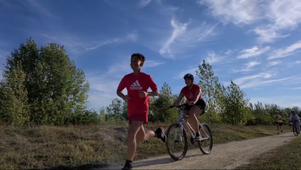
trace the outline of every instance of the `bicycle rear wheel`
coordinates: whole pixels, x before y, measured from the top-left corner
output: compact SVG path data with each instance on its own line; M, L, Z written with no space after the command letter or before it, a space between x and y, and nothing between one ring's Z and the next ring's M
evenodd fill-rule
M179 123L175 123L171 125L170 125L166 133L167 140L166 141L167 150L170 157L176 161L180 160L184 158L187 152L188 146L186 134L185 130L183 129L182 133L180 127L181 127ZM178 145L176 144L180 144L180 142L183 142L183 146ZM179 156L176 155L179 154ZM177 145L176 147L174 146Z
M203 154L209 154L211 152L213 145L213 140L211 131L208 125L203 123L199 126L200 133L202 138L205 138L200 141L198 141L198 144L199 148ZM203 126L203 130L202 128Z

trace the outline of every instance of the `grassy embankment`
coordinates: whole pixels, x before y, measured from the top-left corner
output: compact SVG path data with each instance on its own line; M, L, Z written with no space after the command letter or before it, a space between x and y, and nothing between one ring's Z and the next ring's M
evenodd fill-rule
M66 127L41 126L39 127L21 128L6 126L0 126L0 169L72 169L76 167L82 169L87 169L91 167L100 166L106 164L115 164L124 163L126 152L126 147L127 123L120 123L115 125L76 126ZM276 126L243 126L221 125L212 124L210 127L213 133L214 144L217 144L271 135L276 135ZM137 152L135 160L147 158L160 155L167 154L165 144L158 139L153 139L146 143L138 144ZM159 126L166 128L171 124L148 124L145 129L155 129ZM291 131L289 127L285 125L285 132Z

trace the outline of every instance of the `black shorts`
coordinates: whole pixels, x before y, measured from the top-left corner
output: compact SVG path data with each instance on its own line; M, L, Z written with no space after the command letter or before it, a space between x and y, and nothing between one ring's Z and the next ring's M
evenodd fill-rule
M206 103L205 102L202 98L198 100L194 105L188 105L187 103L184 110L189 111L192 107L192 106L196 105L197 106L202 110L203 110L203 114L205 109L206 109Z
M277 122L278 125L281 126L284 124L282 123Z

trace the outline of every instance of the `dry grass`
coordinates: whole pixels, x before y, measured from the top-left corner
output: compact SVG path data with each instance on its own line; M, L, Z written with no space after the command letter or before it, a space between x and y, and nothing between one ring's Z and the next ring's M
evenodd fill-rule
M277 148L273 150L260 155L260 156L251 160L250 164L240 166L240 167L236 168L237 170L240 169L273 169L277 170L284 169L292 169L296 170L297 169L301 169L301 153L300 155L301 147L301 138L298 136L291 141L284 145Z
M0 169L87 169L94 165L98 166L106 164L117 164L124 162L126 153L127 127L127 123L116 125L77 126L65 127L41 126L39 127L21 128L6 126L0 126ZM212 131L215 144L271 135L276 134L276 126L253 126L243 127L227 125L216 125L214 124L209 126ZM135 160L166 154L166 145L157 139L152 139L147 143L139 144L137 150ZM148 124L145 128L154 130L159 126L166 128L171 124ZM285 127L285 131L290 131L289 127Z

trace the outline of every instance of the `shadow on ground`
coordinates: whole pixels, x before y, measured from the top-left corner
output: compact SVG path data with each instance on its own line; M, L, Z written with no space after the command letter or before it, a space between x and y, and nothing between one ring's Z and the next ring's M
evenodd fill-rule
M291 134L288 134L281 136L276 135L271 137L272 138L289 138L294 137L294 135L291 131Z
M88 165L83 165L75 167L66 166L62 166L54 167L46 169L40 169L43 170L106 170L114 170L112 169L120 170L122 167L122 165L118 165L98 164L86 164ZM157 158L159 159L155 159L138 162L137 163L133 163L133 167L140 167L152 165L161 164L166 164L174 162L174 160L170 158ZM201 154L195 154L193 155L188 155L183 159L197 156L201 156ZM35 169L28 169L31 170L37 170Z
M96 164L89 164L77 166L61 166L53 167L45 169L27 169L30 170L106 170L112 170L114 169L119 170L121 169L123 165L119 164L120 165L99 164L95 163ZM166 158L160 158L142 161L138 161L133 163L133 167L141 167L145 166L163 164L167 164L175 162L172 158L168 157ZM203 156L203 154L194 154L192 155L186 155L183 160L186 160L184 159L189 158L197 156ZM183 161L182 160L178 160L181 161Z
M106 169L121 169L121 164L120 166L116 165L117 166L113 166L106 164L85 164L87 165L74 166L76 167L68 166L61 166L53 167L45 169L27 169L30 170L89 170Z
M175 162L173 159L168 157L169 158L163 158L155 159L144 161L139 162L137 163L133 163L133 167L140 167L154 165L163 164L167 164ZM185 158L189 158L197 156L203 156L200 154L196 154L192 155L188 155L184 157L183 161ZM181 161L182 161L182 160L178 160Z

